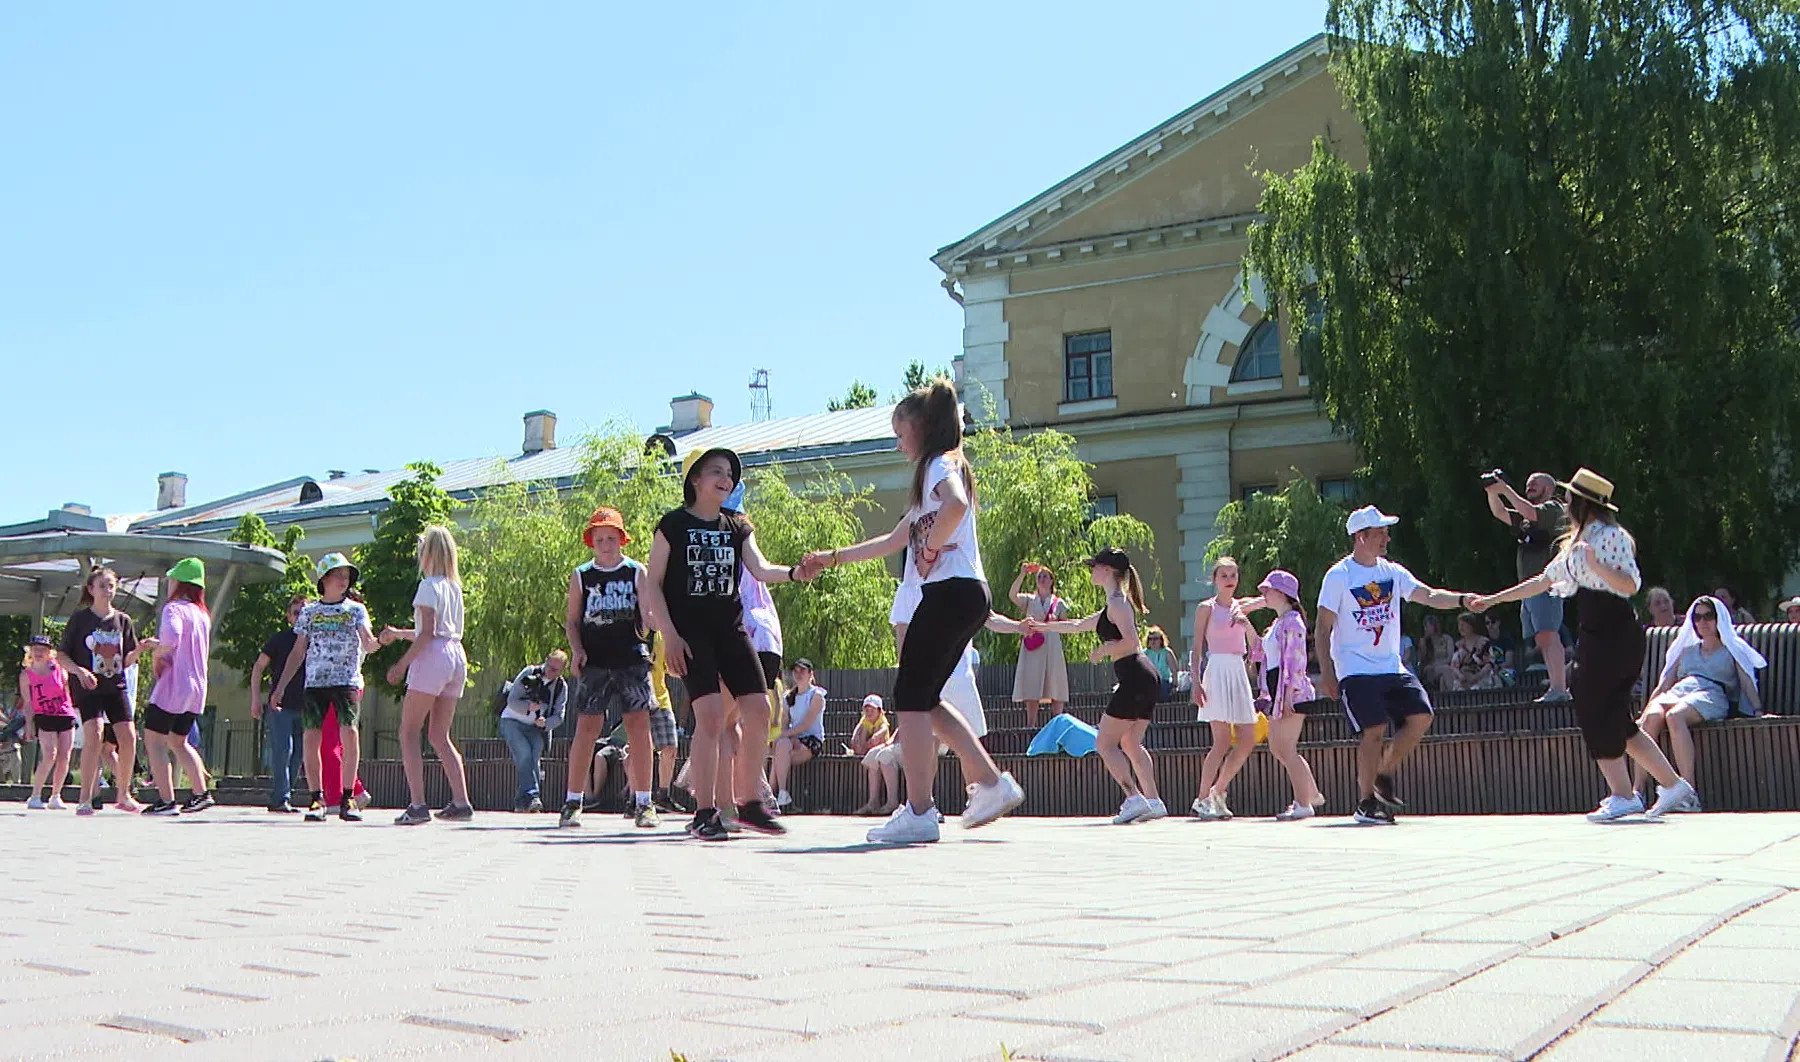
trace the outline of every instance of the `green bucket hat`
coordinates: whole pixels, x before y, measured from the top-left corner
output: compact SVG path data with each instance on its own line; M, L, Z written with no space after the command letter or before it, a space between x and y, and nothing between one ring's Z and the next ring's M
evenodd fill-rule
M355 587L359 576L359 569L342 553L334 552L325 555L317 563L315 567L315 583L321 593L323 593L322 581L326 574L333 570L340 568L348 568L350 573L350 586Z
M197 557L188 557L181 560L165 573L167 577L176 581L205 587L205 571L203 562Z

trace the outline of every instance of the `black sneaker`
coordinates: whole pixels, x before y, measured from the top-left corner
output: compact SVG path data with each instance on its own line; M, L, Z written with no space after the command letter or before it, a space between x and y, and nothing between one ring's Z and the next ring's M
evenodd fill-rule
M581 825L580 818L583 811L582 802L578 800L567 800L563 806L559 818L558 827L577 827Z
M524 809L526 813L535 814L544 812L545 806L540 797L533 797Z
M192 797L180 806L182 813L192 813L205 810L215 806L216 802L211 791L205 791Z
M395 824L403 826L427 824L432 821L430 809L424 805L409 805L401 815L395 819Z
M291 814L298 813L298 809L294 808L291 804L284 802L278 805L270 805L267 809L269 813L276 814Z
M1373 789L1374 798L1381 803L1391 809L1404 809L1407 804L1398 796L1394 786L1392 776L1385 774L1377 774Z
M363 818L361 811L356 805L356 801L352 801L341 804L338 809L339 818L346 822L360 822Z
M304 813L303 821L310 823L326 821L327 809L318 799L314 799Z
M652 804L661 814L679 814L684 811L676 805L667 790L658 790L653 792Z
M736 818L745 829L767 835L786 835L787 829L773 817L761 801L738 804Z
M730 834L724 827L716 812L706 818L696 821L689 829L690 836L703 841L724 841L729 839Z
M172 801L158 800L144 808L142 814L149 816L172 816L180 814L180 806Z
M90 804L92 810L97 812L103 810L105 805L101 797L97 795L91 799Z
M1360 802L1353 814L1353 820L1359 824L1370 825L1394 825L1396 821L1392 812L1375 798L1367 798Z
M697 808L692 796L676 787L671 787L664 791L664 798L674 812L691 815L696 814Z
M436 818L442 821L457 822L467 822L472 820L474 812L472 805L460 805L453 803L436 812Z

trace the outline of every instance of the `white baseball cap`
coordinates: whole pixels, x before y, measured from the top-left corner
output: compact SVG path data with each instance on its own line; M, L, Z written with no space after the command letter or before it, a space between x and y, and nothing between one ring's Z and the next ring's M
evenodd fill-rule
M863 707L873 706L879 708L883 707L883 700L881 696L877 694L868 694L863 701Z
M1376 506L1365 506L1354 511L1348 518L1346 522L1347 533L1352 536L1361 531L1377 527L1391 526L1399 522L1399 517L1384 514Z

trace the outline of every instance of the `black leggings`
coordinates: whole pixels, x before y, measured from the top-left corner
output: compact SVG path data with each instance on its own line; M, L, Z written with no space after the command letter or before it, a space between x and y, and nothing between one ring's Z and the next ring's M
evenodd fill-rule
M1608 592L1580 588L1575 595L1580 618L1576 653L1577 667L1572 687L1573 709L1590 756L1597 761L1624 757L1628 740L1640 732L1632 712L1632 690L1641 673L1645 654L1645 635L1628 600Z
M990 613L990 599L986 583L973 578L954 578L925 584L902 649L893 697L893 709L900 712L930 711L942 703L942 692L975 634L983 628Z

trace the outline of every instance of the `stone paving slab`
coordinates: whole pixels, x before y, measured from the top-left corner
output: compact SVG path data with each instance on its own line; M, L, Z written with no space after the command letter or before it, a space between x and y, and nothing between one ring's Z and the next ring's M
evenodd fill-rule
M1114 830L1090 819L1007 820L974 834L949 825L939 846L887 851L861 843L867 820L794 817L789 837L709 845L591 815L581 831L555 831L547 817L484 815L468 826L308 825L240 808L169 820L26 811L0 804L10 892L28 906L0 929L0 1062L535 1059L946 1060L1099 1062L1146 1059L1365 1062L1375 1059L1790 1060L1800 1016L1800 814L1702 815L1634 829L1596 829L1577 817L1428 818L1363 830L1328 817L1305 824L1164 822Z

